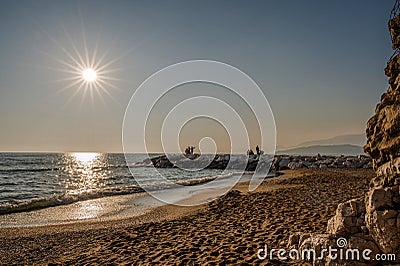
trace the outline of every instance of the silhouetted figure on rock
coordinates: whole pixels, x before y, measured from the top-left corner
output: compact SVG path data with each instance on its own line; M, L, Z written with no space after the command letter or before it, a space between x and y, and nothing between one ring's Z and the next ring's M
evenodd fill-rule
M193 155L194 153L194 151L195 147L193 146L188 146L185 150L185 155Z

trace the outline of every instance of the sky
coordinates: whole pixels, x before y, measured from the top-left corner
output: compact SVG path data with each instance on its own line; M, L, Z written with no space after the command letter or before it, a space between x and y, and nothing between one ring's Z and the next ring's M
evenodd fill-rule
M385 64L392 53L387 24L394 1L368 0L351 0L325 1L317 0L285 1L279 0L247 1L98 1L4 1L0 10L0 34L1 38L0 59L0 151L91 151L122 152L122 127L125 111L132 96L142 82L158 71L171 65L190 60L212 60L231 65L247 74L258 84L268 101L275 119L277 143L278 147L290 147L305 141L329 138L339 135L363 133L378 101L388 86L384 71ZM172 108L174 101L183 95L188 97L210 93L224 101L232 103L249 122L250 145L254 146L261 141L249 110L222 87L208 84L188 84L180 87L181 92L174 97L166 95L164 102L153 113L155 123ZM203 137L214 137L219 151L227 151L229 144L229 137L222 125L214 121L195 119L182 128L181 146L195 144ZM97 85L82 80L82 62L86 63L86 53L90 64L98 62L98 76ZM160 136L156 131L159 125L148 128L149 151L161 151ZM138 111L137 117L146 115Z

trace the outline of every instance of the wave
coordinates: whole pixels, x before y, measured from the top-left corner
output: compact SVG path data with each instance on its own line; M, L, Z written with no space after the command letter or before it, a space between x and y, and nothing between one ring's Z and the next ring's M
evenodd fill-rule
M164 183L148 185L144 187L134 186L116 187L99 189L77 193L67 193L50 197L29 199L30 200L14 200L0 203L0 215L21 212L26 212L51 207L71 204L76 202L105 197L131 194L149 191L161 190L175 188L179 186L193 186L209 182L218 178L222 180L242 173L234 172L223 175L218 175L187 180L181 180L174 183Z
M15 168L17 169L0 169L0 173L4 173L21 172L40 172L53 171L57 171L61 169L59 168L41 168L33 169L35 168L25 169L21 169Z
M71 204L76 202L105 197L110 196L123 195L137 193L145 191L139 187L116 187L107 189L87 191L77 194L68 193L51 197L43 198L36 198L28 200L14 200L6 202L0 203L0 215L12 213L32 211L45 208Z
M219 175L204 177L199 178L195 179L186 180L182 180L175 182L178 185L191 186L206 183L216 179L224 179L239 175L244 174L249 174L254 172L231 172L223 175Z
M23 172L39 172L56 171L60 171L66 168L62 167L53 167L45 168L47 167L43 168L28 168L30 169L22 168L0 169L0 173L4 173ZM91 170L95 171L99 171L112 169L123 168L127 168L127 170L129 166L125 164L119 164L115 165L101 166L92 167Z

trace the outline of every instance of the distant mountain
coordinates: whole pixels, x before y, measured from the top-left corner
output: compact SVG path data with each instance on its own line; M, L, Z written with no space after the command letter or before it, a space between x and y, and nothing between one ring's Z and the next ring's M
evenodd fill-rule
M305 147L301 147L289 149L287 150L277 151L276 154L299 155L317 155L318 153L322 155L338 156L343 155L347 156L348 155L357 155L364 154L363 148L360 146L347 144L343 144L341 145L314 145Z
M363 146L365 145L367 140L365 134L353 134L351 135L342 135L327 139L318 140L314 141L307 141L295 146L296 147L306 147L318 145L342 145L346 144L358 146Z

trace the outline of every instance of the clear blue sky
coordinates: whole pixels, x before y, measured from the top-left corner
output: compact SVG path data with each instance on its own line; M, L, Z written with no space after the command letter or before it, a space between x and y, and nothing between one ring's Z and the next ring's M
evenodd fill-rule
M387 23L394 1L368 0L340 0L336 1L306 0L296 1L257 1L3 1L0 10L0 34L1 38L0 61L0 151L121 151L121 129L124 112L132 93L149 75L171 64L194 59L208 59L228 63L246 72L259 84L268 99L276 119L278 146L290 146L308 140L327 138L343 134L362 133L381 95L388 86L383 70L392 52ZM70 38L80 53L84 54L82 28L85 34L89 54L93 53L97 42L99 56L108 51L103 62L115 61L106 68L115 72L106 74L112 86L104 87L112 97L103 91L95 92L92 98L76 85L61 91L72 81L56 81L77 75L59 70L68 68L60 62L69 60L62 49L74 52Z

